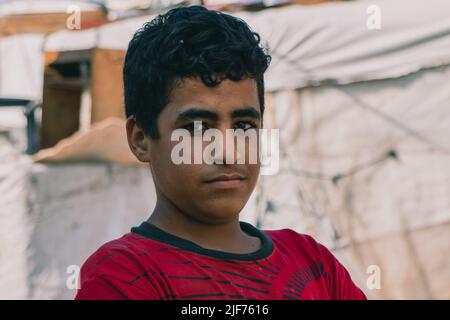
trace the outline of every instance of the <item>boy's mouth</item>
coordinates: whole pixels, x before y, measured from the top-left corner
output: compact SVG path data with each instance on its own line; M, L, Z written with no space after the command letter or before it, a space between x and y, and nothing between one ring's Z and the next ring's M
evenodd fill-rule
M222 174L217 176L210 180L206 181L206 183L216 188L223 189L230 189L239 187L242 183L243 180L245 180L245 176L242 175L237 173L232 173L228 174Z

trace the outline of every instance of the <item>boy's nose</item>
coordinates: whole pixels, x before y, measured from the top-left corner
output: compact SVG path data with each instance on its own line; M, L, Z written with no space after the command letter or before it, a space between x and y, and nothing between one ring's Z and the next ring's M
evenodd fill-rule
M237 143L236 139L234 135L234 130L228 127L219 129L221 132L221 140L219 144L218 152L213 155L213 164L236 164L239 158L240 160L242 156L238 151Z

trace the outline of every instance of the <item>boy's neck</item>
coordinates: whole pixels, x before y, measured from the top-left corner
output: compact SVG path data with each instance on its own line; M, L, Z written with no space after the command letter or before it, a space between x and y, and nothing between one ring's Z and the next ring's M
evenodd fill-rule
M254 237L247 234L241 229L238 215L234 220L220 224L209 224L205 222L201 222L194 219L176 209L166 205L162 205L161 202L157 202L155 209L147 221L166 232L176 236L193 242L202 247L207 249L223 251L233 253L249 253L254 252L261 248L261 241L258 237Z

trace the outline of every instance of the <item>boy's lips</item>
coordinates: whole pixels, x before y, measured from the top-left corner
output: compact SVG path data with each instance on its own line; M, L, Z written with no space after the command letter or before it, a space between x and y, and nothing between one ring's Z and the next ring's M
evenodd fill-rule
M207 184L220 189L230 189L239 187L245 178L246 177L241 174L235 173L232 173L228 174L222 174L215 177L211 179L206 181Z

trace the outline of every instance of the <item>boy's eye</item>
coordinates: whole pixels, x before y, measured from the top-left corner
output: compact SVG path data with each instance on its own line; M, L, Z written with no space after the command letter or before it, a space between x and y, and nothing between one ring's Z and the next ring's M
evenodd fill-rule
M236 123L236 129L243 129L245 131L252 128L256 128L256 124L254 122L248 121L240 121Z
M197 121L193 123L188 124L182 128L189 130L191 132L195 132L207 130L208 128L206 124L202 122L197 122Z

